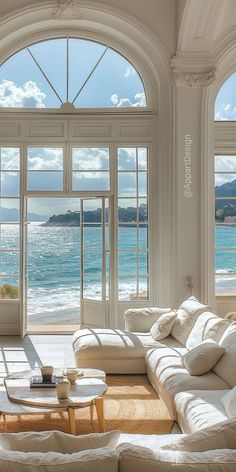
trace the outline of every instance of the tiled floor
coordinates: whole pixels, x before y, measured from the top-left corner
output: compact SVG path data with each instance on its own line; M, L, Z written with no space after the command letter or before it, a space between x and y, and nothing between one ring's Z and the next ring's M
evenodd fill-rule
M72 346L72 335L26 335L23 341L20 337L14 336L0 336L0 379L4 378L9 373L34 368L42 365L43 364L49 364L58 367L70 367L75 365L75 361Z

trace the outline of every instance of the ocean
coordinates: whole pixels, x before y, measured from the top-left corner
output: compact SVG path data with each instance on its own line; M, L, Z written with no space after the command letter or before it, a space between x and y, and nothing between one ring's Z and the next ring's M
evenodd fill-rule
M43 316L49 319L56 312L68 312L79 313L80 299L80 227L44 227L39 223L31 223L27 228L28 267L27 290L28 316L40 320ZM101 297L101 233L98 227L86 227L85 252L84 262L85 266L85 292L88 297L94 299ZM130 295L136 291L135 281L136 265L136 256L134 251L136 244L136 229L131 227L121 227L119 231L119 241L121 249L128 249L120 254L119 261L120 273L122 277L119 282L119 291L121 300L129 299ZM236 292L236 267L236 251L216 251L216 287L217 293ZM1 257L1 273L10 276L9 278L2 277L2 283L17 284L17 277L12 275L17 273L19 257L17 252L12 253L2 252ZM236 246L236 227L222 226L216 228L216 248L231 248ZM140 280L141 291L146 292L147 256L145 252L147 241L147 235L146 228L140 228L139 246L141 250L139 261L139 271L143 276ZM1 242L3 249L18 249L18 226L2 225ZM127 273L134 277L126 277Z

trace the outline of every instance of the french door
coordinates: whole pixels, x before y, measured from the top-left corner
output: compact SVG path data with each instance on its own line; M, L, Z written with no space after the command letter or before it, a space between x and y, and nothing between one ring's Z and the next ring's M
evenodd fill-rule
M81 198L80 228L81 234L80 240L81 268L81 299L80 303L81 309L81 326L94 326L103 327L108 326L109 304L111 296L110 272L112 268L111 247L110 215L111 211L109 198L103 197Z

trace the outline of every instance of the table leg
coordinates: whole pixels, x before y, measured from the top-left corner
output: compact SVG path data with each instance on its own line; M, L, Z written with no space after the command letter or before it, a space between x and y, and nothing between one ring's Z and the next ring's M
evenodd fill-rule
M76 426L75 413L75 409L73 408L68 408L68 413L70 426L70 430L71 434L76 435Z
M105 430L104 412L104 399L103 397L99 397L95 400L95 404L98 420L99 428L99 432L104 432Z
M93 421L94 407L94 402L92 401L90 405L90 420Z

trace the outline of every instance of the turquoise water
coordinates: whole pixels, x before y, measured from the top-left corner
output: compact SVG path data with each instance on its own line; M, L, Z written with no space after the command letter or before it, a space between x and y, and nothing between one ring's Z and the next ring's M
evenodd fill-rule
M67 309L78 309L80 304L80 228L74 227L43 227L39 224L33 223L28 226L28 310L29 314L35 314ZM119 259L119 272L121 276L119 283L120 298L129 299L131 294L136 291L135 275L138 261L141 276L140 282L141 290L146 292L147 255L145 251L147 243L147 228L140 228L139 241L140 254L137 262L136 250L136 229L131 227L121 227L118 236L120 249L126 249L126 252L120 252ZM97 227L92 228L86 227L85 232L85 255L84 259L85 281L84 289L87 297L95 299L101 298L102 257L101 252L101 230ZM236 277L233 273L236 269L236 252L227 250L222 252L216 250L216 284L217 292L236 291ZM1 253L1 272L10 278L2 278L2 283L8 282L13 284L17 284L17 271L19 256L17 252L13 253ZM222 227L216 227L216 249L236 247L236 227ZM11 225L4 225L2 229L1 242L3 249L18 249L18 228ZM109 257L107 255L107 270ZM107 243L107 251L110 245ZM131 275L128 279L127 274Z

